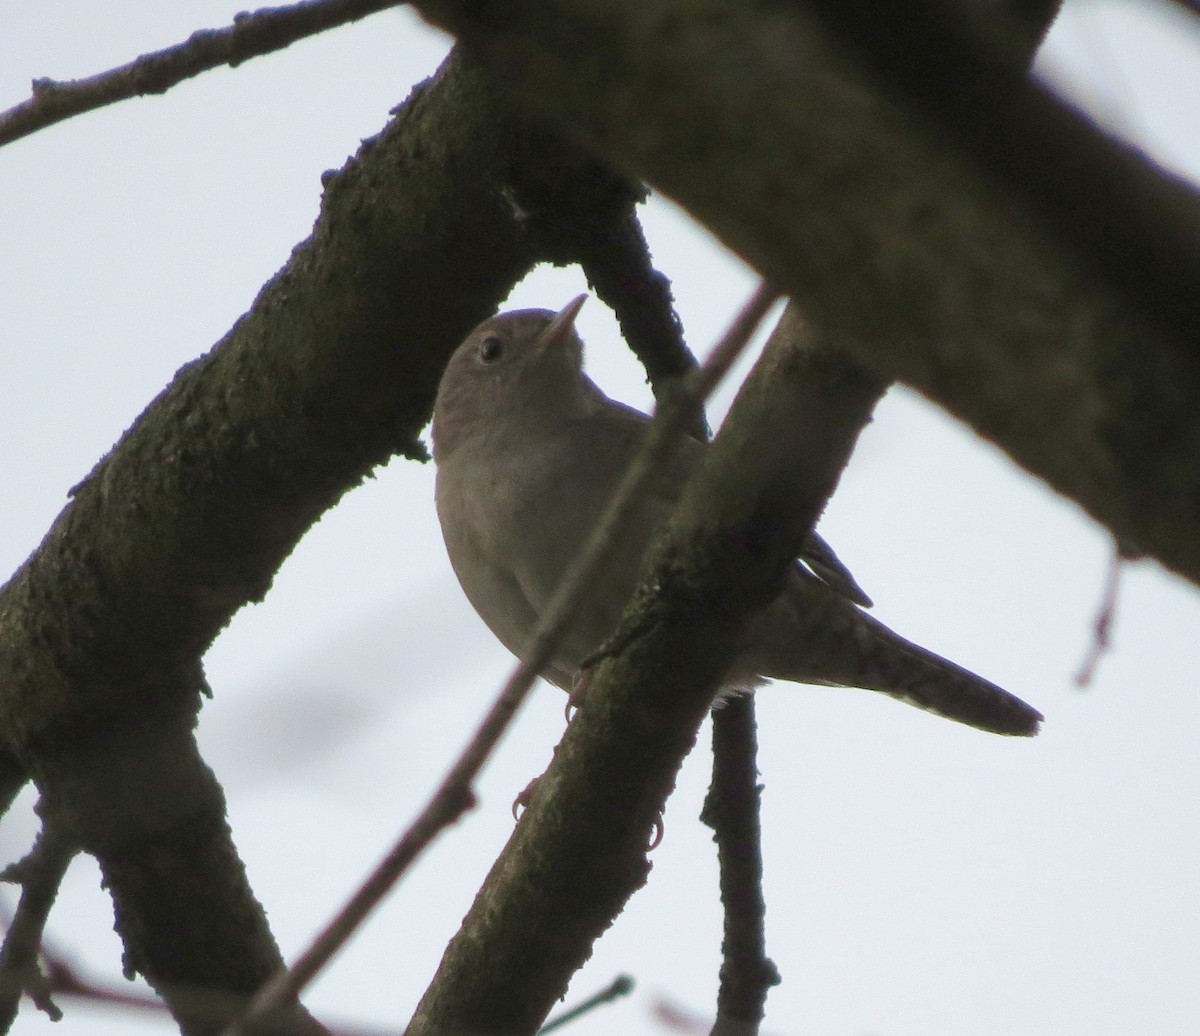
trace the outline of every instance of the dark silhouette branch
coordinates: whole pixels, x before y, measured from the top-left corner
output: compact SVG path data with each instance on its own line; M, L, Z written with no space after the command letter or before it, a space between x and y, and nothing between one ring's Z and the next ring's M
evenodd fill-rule
M9 923L0 952L0 1032L8 1033L15 1018L22 993L28 993L38 1007L53 1021L61 1020L61 1012L54 1004L38 966L44 927L67 869L78 850L77 846L51 825L45 824L40 832L34 846L26 857L0 874L0 880L18 883L22 889L17 908Z
M657 398L662 398L682 377L695 368L697 362L684 342L682 325L674 310L670 282L653 267L640 223L632 215L624 220L609 222L606 235L591 239L580 261L587 279L598 295L616 314L623 338L642 364ZM701 430L700 437L708 438Z
M1119 598L1121 569L1125 562L1118 545L1114 545L1108 568L1097 614L1093 624L1093 634L1085 656L1074 677L1074 684L1082 689L1090 686L1104 654L1111 648L1112 634L1116 619L1116 610Z
M234 17L233 24L222 29L196 30L186 41L142 56L120 67L82 79L65 81L42 78L33 80L32 97L0 114L0 146L72 117L125 99L152 94L161 94L185 80L222 65L236 66L244 61L282 49L298 40L400 4L395 0L304 0L292 5L242 12Z
M27 782L28 777L24 767L14 754L5 746L0 738L0 817L4 816L21 790Z
M670 283L654 266L633 202L643 201L647 192L640 184L630 184L606 196L592 186L600 173L610 185L613 181L608 169L575 148L564 148L561 138L548 129L541 135L529 133L521 143L528 151L526 166L543 170L542 178L527 177L512 199L517 216L544 256L559 264L579 264L596 295L615 313L623 338L645 370L658 399L697 365L684 340L682 326L674 311ZM702 414L693 430L699 437L708 438Z
M525 124L499 106L487 77L464 61L452 60L399 110L393 122L340 171L329 175L316 230L260 293L251 309L210 353L184 368L83 482L38 549L0 592L0 726L6 750L42 789L49 817L97 859L112 896L129 967L148 977L190 1033L214 1032L211 1014L189 1015L197 990L246 998L282 969L282 962L229 836L221 790L198 754L191 730L205 685L199 658L240 606L263 597L278 566L319 515L391 455L425 456L419 440L444 360L470 327L490 313L539 256L506 200L529 172L508 148ZM293 1013L295 1031L314 1030L312 1021Z
M764 1013L767 992L781 980L773 962L766 956L760 815L761 787L758 783L757 748L754 699L749 695L736 697L713 710L714 773L701 818L713 831L718 853L724 922L722 961L714 1036L728 1030L744 1034L756 1033Z
M502 19L490 3L418 0L422 13L465 39L521 103L558 123L619 168L632 171L679 202L745 259L783 287L820 331L882 375L912 385L967 422L1112 530L1119 540L1200 582L1200 372L1189 313L1199 308L1200 203L1192 192L1034 86L979 70L985 82L950 113L1003 131L1013 161L1047 184L1042 200L1022 195L1017 179L988 164L990 151L944 129L916 97L888 96L882 76L824 4L741 4L728 0L625 0L604 5L558 0L505 5ZM1049 218L1056 197L1077 226L1103 227L1100 254L1085 262L1083 245ZM1137 268L1109 282L1103 271L1133 254L1158 278L1139 295ZM942 61L942 46L918 39L912 77ZM1007 106L990 113L980 92L989 84L1009 98ZM1069 155L1047 138L1079 143ZM1142 304L1152 294L1163 307Z
M928 0L920 5L864 0L817 0L809 5L832 35L847 46L883 91L928 122L984 173L1007 188L1075 259L1160 334L1193 351L1200 336L1200 209L1193 191L1168 176L1155 175L1145 155L1106 136L1070 106L1030 80L1025 35L981 5L952 0Z

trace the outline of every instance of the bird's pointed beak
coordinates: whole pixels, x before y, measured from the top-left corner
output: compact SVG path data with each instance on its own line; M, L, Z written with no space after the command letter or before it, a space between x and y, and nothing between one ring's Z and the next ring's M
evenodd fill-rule
M574 298L558 312L548 327L542 332L541 351L553 349L564 343L573 332L575 320L581 308L588 298L588 294L581 294Z

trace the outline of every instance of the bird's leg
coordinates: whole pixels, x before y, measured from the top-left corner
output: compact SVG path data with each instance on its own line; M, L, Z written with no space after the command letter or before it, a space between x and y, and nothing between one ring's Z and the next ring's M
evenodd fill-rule
M519 820L520 812L527 808L537 786L541 779L540 776L532 779L526 786L514 799L512 803L511 810L514 821Z
M573 713L583 707L593 671L591 664L586 663L577 671L573 679L564 710L565 720L570 723L573 717Z
M512 814L514 821L518 821L523 810L527 808L538 785L542 778L540 776L532 779L527 785L515 798L512 804ZM661 811L655 819L653 827L653 833L647 845L646 852L653 852L661 843L665 834L665 825Z

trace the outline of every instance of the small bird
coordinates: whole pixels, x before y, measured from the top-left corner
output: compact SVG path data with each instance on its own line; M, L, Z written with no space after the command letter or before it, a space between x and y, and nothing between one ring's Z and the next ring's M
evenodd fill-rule
M583 345L573 325L586 296L581 294L560 311L524 310L497 315L476 327L452 355L439 385L432 422L433 455L437 466L436 505L450 561L468 599L497 638L518 657L528 645L537 622L648 434L650 417L606 396L582 370ZM743 647L726 676L723 690L748 690L768 679L871 689L981 730L1010 735L1034 735L1043 715L996 685L899 636L862 610L871 603L830 548L815 532L787 576L785 590L751 624ZM612 635L635 588L646 549L676 505L708 444L683 436L652 488L619 535L614 555L541 676L569 691L575 686L582 664Z

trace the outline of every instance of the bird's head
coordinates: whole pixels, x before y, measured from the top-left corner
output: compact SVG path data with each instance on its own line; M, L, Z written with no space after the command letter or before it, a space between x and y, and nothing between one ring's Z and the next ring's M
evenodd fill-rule
M514 311L492 317L477 326L451 356L440 382L434 408L432 435L435 459L441 459L466 439L494 428L501 419L533 419L539 414L550 414L570 407L583 391L582 344L573 324L587 296L579 295L558 312L538 309Z

